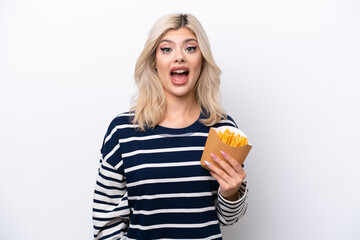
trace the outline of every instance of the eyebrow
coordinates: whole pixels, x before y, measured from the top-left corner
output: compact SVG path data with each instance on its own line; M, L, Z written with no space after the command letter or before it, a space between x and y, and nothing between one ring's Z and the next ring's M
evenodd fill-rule
M160 41L159 44L163 42L174 43L173 41L166 39L164 39ZM192 41L196 41L197 43L197 40L193 38L189 38L191 39L187 39L183 42L186 43Z

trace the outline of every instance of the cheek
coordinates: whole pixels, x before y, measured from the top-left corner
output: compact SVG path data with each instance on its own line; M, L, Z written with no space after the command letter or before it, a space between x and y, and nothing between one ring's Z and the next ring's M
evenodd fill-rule
M158 56L157 54L155 57L155 67L158 69L161 65L161 60Z
M198 58L194 61L193 65L194 67L194 71L195 69L194 73L196 77L199 77L201 71L202 65L202 58L200 58L202 57Z
M166 68L164 65L163 61L162 61L158 59L156 59L155 64L157 71L157 73L159 77L165 74Z

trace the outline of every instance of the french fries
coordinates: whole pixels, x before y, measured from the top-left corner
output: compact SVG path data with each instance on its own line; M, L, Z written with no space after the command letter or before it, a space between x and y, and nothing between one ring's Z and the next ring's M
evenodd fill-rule
M222 140L221 141L230 146L236 147L239 146L243 146L248 144L248 141L246 137L242 136L239 135L241 134L235 134L234 132L230 132L227 128L224 132L220 131L217 132L218 137Z

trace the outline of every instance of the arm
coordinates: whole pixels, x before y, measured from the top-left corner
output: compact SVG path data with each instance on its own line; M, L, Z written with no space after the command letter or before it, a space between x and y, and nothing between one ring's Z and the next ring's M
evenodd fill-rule
M120 151L120 147L116 137L109 135L105 140L101 151L103 156L101 157L99 171L94 193L93 210L94 239L121 239L126 233L128 226L130 211L128 204L128 199L125 179L123 175L122 161Z
M206 160L205 162L208 166L211 171L211 175L217 180L220 186L218 192L218 197L216 202L216 206L218 218L221 224L226 225L230 225L236 222L239 218L245 214L247 207L246 199L248 190L247 188L247 184L244 180L246 176L245 172L239 163L226 153L222 152L223 157L228 161L226 162L216 156L217 155L212 154L213 160L221 166L224 170L211 165Z
M235 201L230 201L221 196L220 189L219 187L217 202L216 201L216 205L217 213L219 221L222 225L230 225L236 223L240 217L244 216L247 209L248 203L246 202L248 189L247 188L247 183L243 182L238 191L239 199Z
M125 182L121 175L110 165L106 162L102 161L95 189L93 207L94 239L101 239L106 236L112 239L123 237L126 232L128 225L128 221L130 212L128 207L127 194L125 186Z

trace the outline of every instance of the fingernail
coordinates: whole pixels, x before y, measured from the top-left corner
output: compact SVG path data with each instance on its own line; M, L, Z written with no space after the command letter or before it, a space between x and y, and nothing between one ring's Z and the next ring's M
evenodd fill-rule
M212 165L210 163L205 160L206 161L204 161L206 165L210 167Z
M210 154L213 159L215 160L217 157L215 154L212 153Z
M229 155L225 153L226 152L220 151L223 156L226 157Z

